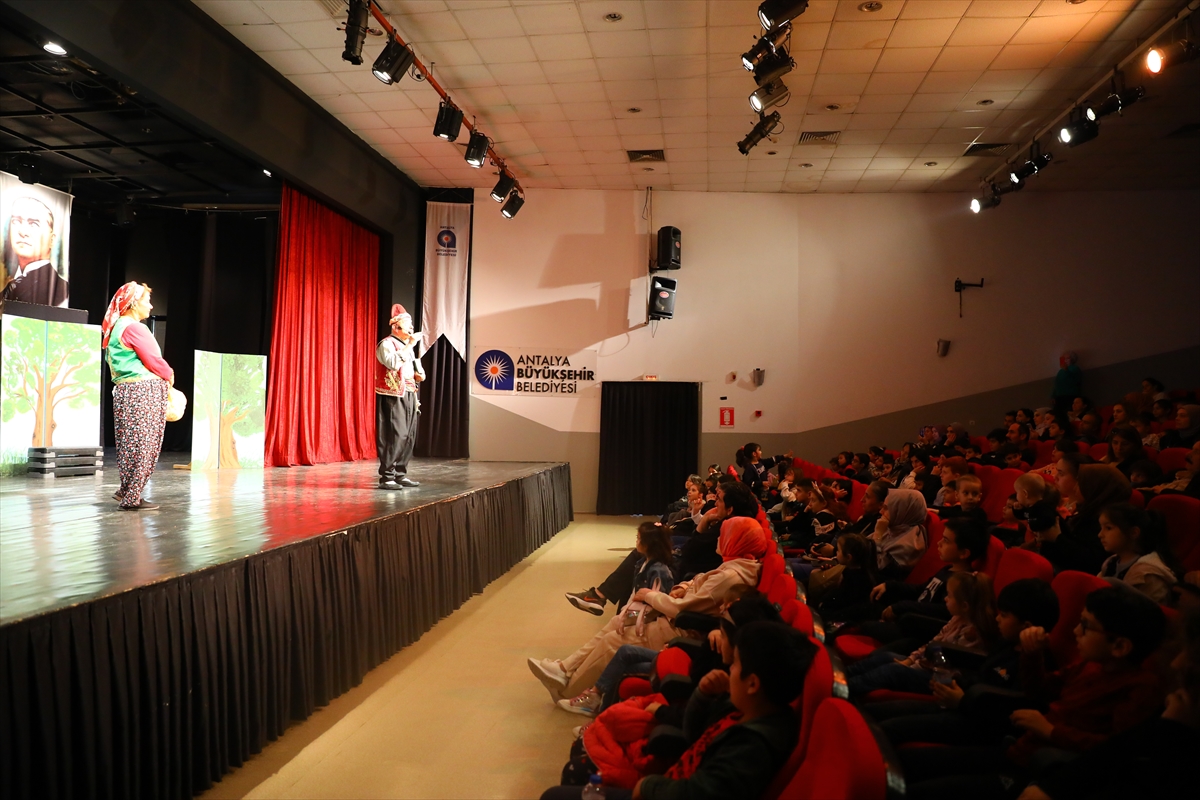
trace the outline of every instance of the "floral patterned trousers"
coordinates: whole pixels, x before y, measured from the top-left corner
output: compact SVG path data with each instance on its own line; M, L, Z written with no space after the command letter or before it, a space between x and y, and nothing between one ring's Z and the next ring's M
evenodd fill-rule
M117 384L113 390L113 403L118 466L121 479L119 494L121 507L130 508L140 505L145 485L152 475L161 449L166 419L169 385L165 380L155 378L146 380Z

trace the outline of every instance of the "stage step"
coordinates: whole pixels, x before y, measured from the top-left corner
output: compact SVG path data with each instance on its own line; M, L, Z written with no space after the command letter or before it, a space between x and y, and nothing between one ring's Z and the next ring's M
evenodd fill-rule
M96 459L102 460L104 453L102 448L98 447L67 448L63 447L51 447L49 448L28 448L27 455L30 462L36 460L40 461L55 460L61 457L74 458L87 456Z
M103 472L102 465L95 463L89 465L48 467L35 464L31 461L28 465L28 474L43 477L60 477L94 475Z
M59 457L55 459L45 460L29 460L28 465L31 470L36 469L40 470L69 467L91 466L92 467L103 467L103 460L91 455L76 457Z

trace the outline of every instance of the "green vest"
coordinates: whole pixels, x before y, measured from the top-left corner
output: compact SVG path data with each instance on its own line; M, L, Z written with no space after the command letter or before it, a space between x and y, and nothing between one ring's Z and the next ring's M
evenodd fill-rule
M135 351L123 343L120 338L125 329L132 324L141 324L127 316L122 316L118 320L111 331L106 356L112 379L114 383L124 383L156 377L143 363Z

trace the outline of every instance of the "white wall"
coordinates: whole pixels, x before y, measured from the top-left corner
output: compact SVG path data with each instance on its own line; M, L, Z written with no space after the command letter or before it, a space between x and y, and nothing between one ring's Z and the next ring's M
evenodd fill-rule
M641 219L644 193L532 189L519 216L505 221L481 191L475 216L471 335L474 345L597 348L601 380L627 380L652 372L662 380L703 381L703 429L717 432L717 406L734 405L739 436L804 431L1049 377L1063 348L1077 349L1085 369L1200 344L1200 253L1193 223L1200 215L1198 192L1094 193L1023 193L988 212L972 215L959 194L800 195L656 192L653 226L674 225L682 230L682 267L675 320L631 329L626 318L630 281L645 274L648 221ZM593 433L599 430L599 396L574 399L495 397L475 399L557 432ZM502 458L512 449L497 415L472 415L472 458ZM962 320L952 282L957 278L987 285L964 293ZM756 389L747 379L755 366L766 370L765 385ZM939 337L953 341L948 358L934 354ZM519 449L537 455L536 441Z

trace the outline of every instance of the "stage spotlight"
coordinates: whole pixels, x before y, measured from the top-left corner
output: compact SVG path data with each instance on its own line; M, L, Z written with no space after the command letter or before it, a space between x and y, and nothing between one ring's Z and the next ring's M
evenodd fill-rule
M518 192L514 191L510 195L500 211L503 217L511 219L519 212L525 201L524 197Z
M464 113L447 100L443 100L440 105L433 133L436 136L452 142L456 140L460 132Z
M508 171L502 171L497 183L491 192L491 198L497 202L503 203L514 187L516 182L514 177Z
M783 47L763 58L754 70L754 79L759 86L772 82L793 70L795 66L795 62Z
M1165 69L1200 57L1200 47L1188 40L1182 39L1165 46L1152 48L1146 54L1145 64L1148 71L1153 74L1159 74Z
M771 133L780 120L780 112L774 112L769 115L763 116L743 140L738 143L738 150L745 155Z
M994 184L990 184L980 197L973 198L970 203L970 210L974 213L978 214L981 210L993 208L999 205L1001 201L999 192Z
M759 38L753 47L742 56L743 67L748 71L753 71L759 62L772 53L776 52L787 39L791 29L790 24L769 31Z
M262 171L265 176L269 177L273 177L271 171L265 168Z
M766 30L770 30L790 21L804 13L808 5L808 0L765 0L758 6L758 14L761 25Z
M1099 124L1082 114L1073 114L1073 118L1066 123L1060 128L1058 137L1061 142L1072 148L1076 146L1087 142L1097 137L1099 130Z
M476 129L471 134L465 152L465 159L468 164L475 168L481 168L487 159L487 153L489 142L486 135Z
M412 51L390 36L388 43L374 63L372 71L375 77L384 83L390 85L399 81L413 64L415 57Z
M762 86L749 96L749 102L753 110L760 114L766 110L785 101L789 95L789 91L782 81L777 80Z
M1141 85L1112 93L1097 105L1086 108L1085 115L1089 121L1093 121L1113 113L1120 113L1126 107L1136 102L1145 95L1145 89Z
M60 45L54 42L46 42L43 46L43 50L55 56L63 56L67 55L67 51Z
M362 50L366 34L369 15L368 0L349 0L349 6L345 30L345 46L342 59L354 65L359 65L363 63Z
M1013 168L1010 172L1010 180L1013 185L1020 186L1030 177L1036 174L1046 167L1052 159L1052 153L1040 153L1033 156L1023 164Z

